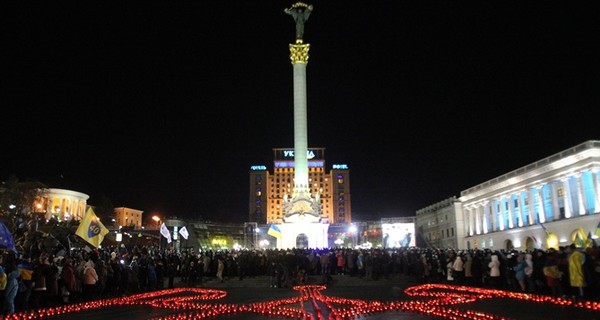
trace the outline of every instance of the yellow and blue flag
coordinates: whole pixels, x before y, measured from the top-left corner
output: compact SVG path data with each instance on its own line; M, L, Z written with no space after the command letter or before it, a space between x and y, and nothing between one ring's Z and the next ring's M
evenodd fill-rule
M76 234L83 239L92 245L96 248L101 244L105 236L109 231L100 221L94 212L91 207L86 211L86 212L82 221L77 229Z
M271 225L267 233L269 233L267 234L276 238L281 238L282 236L282 234L280 230L277 226L278 225L271 224Z

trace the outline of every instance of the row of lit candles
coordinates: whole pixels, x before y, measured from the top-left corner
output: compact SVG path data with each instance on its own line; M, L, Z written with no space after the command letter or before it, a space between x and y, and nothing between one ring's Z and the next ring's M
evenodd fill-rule
M486 299L513 299L589 310L595 312L600 311L600 302L588 301L577 301L541 295L471 287L440 284L425 284L419 286L409 287L403 291L409 296L419 298L414 300L388 302L361 300L327 296L320 293L327 288L321 285L305 285L292 287L300 293L298 297L255 303L246 305L213 303L207 302L224 298L228 293L222 290L199 288L179 288L156 291L111 299L106 299L6 315L5 320L27 320L46 319L66 314L74 313L114 306L127 305L147 305L157 308L181 310L181 313L155 318L155 320L191 320L213 318L218 316L245 313L251 313L263 316L294 319L325 320L319 302L329 309L329 320L337 320L352 319L370 314L395 311L419 313L447 319L506 319L502 317L473 310L459 310L450 307L460 304L466 304ZM303 304L309 301L312 305L317 317L305 310ZM298 308L288 307L294 305Z

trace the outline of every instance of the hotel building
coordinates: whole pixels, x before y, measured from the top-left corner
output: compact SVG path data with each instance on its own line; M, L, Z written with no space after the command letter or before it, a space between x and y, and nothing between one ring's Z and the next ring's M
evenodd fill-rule
M269 172L266 166L260 165L251 167L249 173L249 212L248 221L262 224L281 223L283 218L283 201L292 195L294 184L294 149L274 148L273 172ZM334 164L327 172L325 158L325 148L308 148L308 162L310 194L318 194L322 210L322 215L327 217L330 224L347 224L352 223L350 181L349 167L344 164Z

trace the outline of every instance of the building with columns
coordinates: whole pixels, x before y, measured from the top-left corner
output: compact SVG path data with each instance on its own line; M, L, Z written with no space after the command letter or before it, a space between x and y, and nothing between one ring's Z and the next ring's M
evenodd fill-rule
M461 228L464 233L463 240L458 243L459 248L478 248L530 250L534 248L555 248L578 242L582 247L589 236L593 235L600 220L600 185L599 181L600 157L600 141L590 140L563 151L470 188L461 192L460 199L464 221L457 221L457 228Z
M33 211L37 213L44 213L46 219L48 220L55 216L59 220L82 220L87 208L88 195L80 192L62 189L49 188L44 190L34 201L33 206Z

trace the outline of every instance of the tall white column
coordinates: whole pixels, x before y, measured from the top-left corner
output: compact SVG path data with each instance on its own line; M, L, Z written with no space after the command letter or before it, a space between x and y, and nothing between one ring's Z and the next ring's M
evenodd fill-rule
M514 219L513 219L515 212L514 200L511 193L507 197L509 212L509 228L511 229L515 227L514 224Z
M528 213L529 211L528 218L528 225L533 225L535 222L535 216L534 218L535 212L535 204L534 200L535 196L535 189L532 185L527 191L528 203Z
M586 207L585 194L583 188L582 173L578 172L575 176L577 184L577 195L578 205L579 215L585 215L586 213Z
M475 208L475 231L477 235L481 234L481 204L477 204Z
M542 223L546 222L545 210L544 205L543 188L544 184L540 184L537 188L537 196L538 210L538 214L539 222Z
M565 218L569 218L572 216L571 195L570 185L568 179L568 177L566 177L561 179L561 180L563 184L563 191L564 189L563 195L564 203L565 209L564 207L565 213Z
M526 215L525 210L525 196L523 191L519 191L517 194L517 200L519 204L518 209L516 209L519 218L518 221L518 226L523 228L524 224L524 219Z
M559 220L560 218L560 209L558 201L558 197L557 182L552 180L550 184L551 190L552 211L553 221Z
M503 199L501 196L497 201L496 211L496 215L495 220L497 220L498 225L498 229L493 229L496 231L502 231L506 229L506 227L504 223L504 206Z
M490 201L486 200L483 203L482 211L483 215L482 224L482 232L483 234L487 234L489 232L488 228L490 227L488 225L489 221L489 216L490 210L489 206Z
M474 234L474 221L473 217L474 211L473 213L473 208L472 206L467 209L468 219L468 234L469 236L473 236Z
M598 174L599 169L595 167L595 168L592 169L592 173L594 192L594 213L596 213L600 212L600 191L598 179L599 179Z

